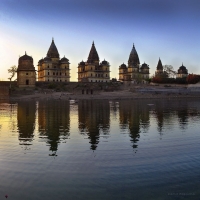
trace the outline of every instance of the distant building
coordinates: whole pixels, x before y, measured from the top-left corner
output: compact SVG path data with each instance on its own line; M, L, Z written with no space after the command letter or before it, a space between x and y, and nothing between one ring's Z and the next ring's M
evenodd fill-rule
M160 58L159 59L156 70L155 75L163 75L164 71L163 73L163 66L161 61Z
M100 63L99 57L95 47L94 42L93 42L88 58L87 62L83 62L83 61L78 64L78 82L109 82L110 80L110 63L105 60Z
M126 81L130 81L134 83L141 82L147 82L144 80L149 79L149 65L148 65L145 63L143 63L140 67L140 62L139 57L136 50L134 44L130 54L128 61L128 66L126 66L123 62L123 64L119 66L119 81L123 82Z
M57 82L69 82L70 80L70 73L69 64L70 66L69 60L64 56L61 60L58 51L53 39L49 49L47 53L47 56L43 59L39 60L38 65L38 81L42 81Z
M183 78L188 76L188 71L185 66L184 67L182 63L182 67L181 65L178 70L177 77L175 78Z
M17 76L17 83L18 87L35 87L36 77L35 68L33 64L33 59L32 57L27 55L25 51L25 55L21 56L18 61Z

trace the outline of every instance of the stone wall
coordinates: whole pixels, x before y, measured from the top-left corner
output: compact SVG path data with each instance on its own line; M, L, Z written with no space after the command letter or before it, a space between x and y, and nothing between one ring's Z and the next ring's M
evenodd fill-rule
M0 99L5 99L9 98L9 86L4 85L6 86L1 86L0 84Z

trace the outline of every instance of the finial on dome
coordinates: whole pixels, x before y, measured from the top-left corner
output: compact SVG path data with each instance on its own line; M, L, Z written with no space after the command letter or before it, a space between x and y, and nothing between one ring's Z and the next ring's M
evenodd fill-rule
M92 44L93 46L94 44L94 40Z
M25 50L25 55L27 55L26 52Z
M52 41L54 41L54 37L52 37Z

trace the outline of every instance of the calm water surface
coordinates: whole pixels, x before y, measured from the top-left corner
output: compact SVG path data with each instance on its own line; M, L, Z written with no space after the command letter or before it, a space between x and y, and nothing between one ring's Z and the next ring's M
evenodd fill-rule
M200 101L159 100L137 101L132 100L122 101L92 100L84 100L77 103L70 101L54 101L0 102L0 199L5 199L6 193L9 199L19 200L80 199L94 200L103 199L150 199L154 200L161 199L200 199Z

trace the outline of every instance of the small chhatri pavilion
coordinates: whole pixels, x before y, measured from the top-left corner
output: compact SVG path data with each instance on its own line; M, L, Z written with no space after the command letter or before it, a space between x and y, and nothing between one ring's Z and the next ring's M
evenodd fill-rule
M27 55L25 51L25 55L21 56L18 61L17 76L17 83L18 87L33 87L31 88L35 87L36 77L36 72L35 68L33 64L33 59L32 57Z

